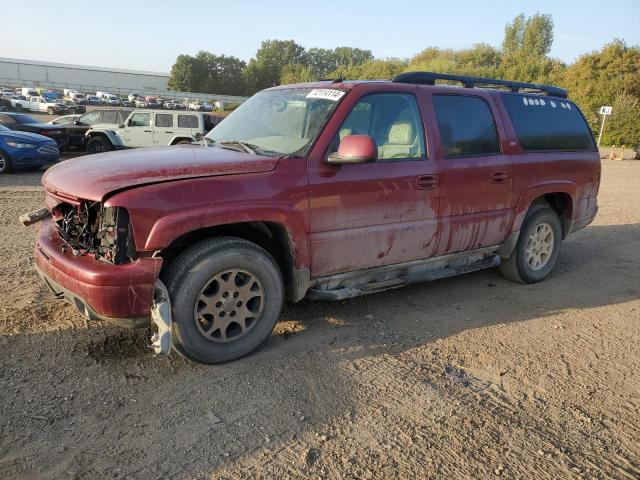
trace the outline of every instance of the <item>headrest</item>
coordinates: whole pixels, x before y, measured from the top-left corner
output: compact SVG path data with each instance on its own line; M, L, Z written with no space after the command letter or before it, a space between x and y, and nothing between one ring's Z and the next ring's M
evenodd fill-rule
M400 122L392 125L389 131L388 140L388 144L412 145L415 139L415 135L413 126L413 122L404 123L406 122Z

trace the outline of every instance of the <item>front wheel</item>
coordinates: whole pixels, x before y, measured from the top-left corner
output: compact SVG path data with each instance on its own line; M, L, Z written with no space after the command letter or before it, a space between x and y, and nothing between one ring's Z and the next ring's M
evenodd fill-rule
M0 175L3 174L11 173L13 170L10 158L9 157L5 152L1 151L0 152Z
M53 115L55 113L53 108L49 107L47 110L47 112L49 115Z
M106 152L111 150L111 145L109 141L102 137L99 136L90 138L86 145L86 151L91 154L98 153Z
M271 255L259 246L242 239L230 237L222 237L201 242L189 248L175 259L163 277L171 298L173 322L172 329L173 347L181 354L189 359L203 363L217 363L237 359L253 351L269 336L279 317L284 297L284 287L280 269Z
M18 112L24 111L23 110L23 106L20 104L16 104L16 107L15 107Z
M557 214L549 207L540 205L530 212L525 219L514 251L511 256L500 264L500 271L508 279L522 283L534 283L544 280L553 270L560 252L562 239L562 228Z

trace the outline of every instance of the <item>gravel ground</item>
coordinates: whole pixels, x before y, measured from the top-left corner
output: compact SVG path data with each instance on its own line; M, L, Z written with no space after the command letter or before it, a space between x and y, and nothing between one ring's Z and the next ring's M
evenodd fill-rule
M599 213L595 224L566 240L556 271L547 281L536 285L513 284L491 270L336 303L304 302L286 309L272 336L258 352L229 364L205 367L176 357L154 358L146 346L148 333L84 321L71 307L51 298L31 268L34 231L17 225L18 214L40 207L43 197L37 172L0 177L0 273L5 293L0 299L0 478L23 479L54 478L70 479L365 478L599 478L640 479L640 162L604 161Z

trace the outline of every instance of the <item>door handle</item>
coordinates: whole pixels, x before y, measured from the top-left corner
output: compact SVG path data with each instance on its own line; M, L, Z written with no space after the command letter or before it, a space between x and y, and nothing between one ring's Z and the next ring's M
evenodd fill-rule
M491 182L497 184L505 183L507 180L508 176L507 172L501 171L496 171L491 174Z
M172 131L166 131L163 133L175 133Z
M426 175L418 178L417 181L417 188L427 190L436 188L438 184L437 175Z
M145 133L150 133L153 131L149 130L144 130Z

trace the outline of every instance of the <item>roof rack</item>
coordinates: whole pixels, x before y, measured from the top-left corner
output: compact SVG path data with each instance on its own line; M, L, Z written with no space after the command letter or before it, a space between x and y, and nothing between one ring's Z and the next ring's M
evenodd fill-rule
M462 83L464 87L471 88L489 86L504 87L508 88L511 92L519 92L523 89L527 93L543 93L549 96L567 98L567 90L558 87L541 84L520 82L479 77L455 75L430 72L405 72L393 78L392 82L399 83L435 85L437 80L447 80Z

